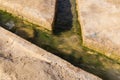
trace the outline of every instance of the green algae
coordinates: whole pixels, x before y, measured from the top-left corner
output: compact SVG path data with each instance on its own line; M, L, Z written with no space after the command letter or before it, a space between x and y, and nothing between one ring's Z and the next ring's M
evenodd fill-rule
M80 25L77 19L78 15L77 17L76 11L75 2L74 0L71 0L72 5L73 7L72 6L73 19L73 27L69 31L61 32L61 34L59 35L55 35L49 31L45 29L40 27L41 26L36 25L24 20L4 11L0 10L0 25L7 29L8 29L7 26L5 24L10 21L13 21L15 25L12 29L9 29L11 31L16 34L18 34L15 32L21 28L21 27L24 28L35 31L34 32L34 36L31 38L24 38L35 44L48 51L65 59L74 65L79 67L89 72L94 73L94 74L99 76L105 80L113 80L113 79L117 80L118 79L115 75L111 76L112 74L113 73L117 75L120 75L120 64L115 61L112 59L103 55L100 53L96 51L94 51L86 47L82 46L82 42L81 29Z

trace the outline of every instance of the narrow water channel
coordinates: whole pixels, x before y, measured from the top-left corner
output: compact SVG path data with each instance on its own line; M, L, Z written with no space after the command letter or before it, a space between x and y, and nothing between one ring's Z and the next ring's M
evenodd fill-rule
M99 53L82 46L82 40L80 26L77 20L77 16L76 12L75 1L73 0L58 0L57 12L56 13L55 23L53 28L53 32L48 31L37 25L30 23L19 18L11 14L4 11L0 11L0 26L1 26L18 35L26 39L44 49L54 54L59 56L68 61L74 65L81 68L98 76L104 79L105 80L119 80L120 72L120 64L109 58Z

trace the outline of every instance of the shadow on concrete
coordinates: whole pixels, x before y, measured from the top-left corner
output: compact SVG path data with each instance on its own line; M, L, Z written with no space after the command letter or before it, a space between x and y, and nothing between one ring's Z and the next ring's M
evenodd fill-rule
M56 34L56 35L61 33L62 32L70 30L72 27L73 17L71 9L71 5L70 0L57 0L56 11L55 20L53 26L54 24L53 29L53 33Z

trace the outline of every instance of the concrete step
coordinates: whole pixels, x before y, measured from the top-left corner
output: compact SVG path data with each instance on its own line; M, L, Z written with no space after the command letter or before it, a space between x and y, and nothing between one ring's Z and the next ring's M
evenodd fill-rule
M109 57L120 62L120 1L118 0L76 0L77 6L78 15L79 19L79 22L81 26L82 32L83 41L83 45L88 47L89 48L104 54Z
M86 72L79 68L74 67L74 66L58 57L40 48L25 40L10 32L0 27L0 79L5 80L101 80L101 79L87 72Z
M44 0L0 0L0 9L4 10L13 14L17 16L21 16L20 17L29 21L45 28L49 30L52 30L52 27L54 19L55 12L56 0L46 0L48 1Z

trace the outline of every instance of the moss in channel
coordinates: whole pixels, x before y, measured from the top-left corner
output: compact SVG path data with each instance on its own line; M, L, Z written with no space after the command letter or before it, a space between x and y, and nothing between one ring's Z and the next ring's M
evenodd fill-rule
M72 10L73 18L72 27L70 30L62 32L58 35L54 35L54 34L44 29L39 26L28 22L29 21L24 21L24 20L4 11L0 11L0 25L18 35L19 35L24 38L41 47L42 48L46 49L48 51L65 59L76 66L80 67L87 71L95 74L106 80L113 80L115 77L115 80L119 79L116 76L112 75L113 73L117 75L119 74L120 76L120 66L116 61L112 60L107 57L104 56L97 52L93 51L88 48L82 46L82 40L79 23L78 24L77 17L75 3L75 1L73 0L71 0L72 6ZM20 34L23 30L27 36L28 34L27 38L25 35L25 37ZM7 23L12 24L14 24L11 29L10 27L9 29L9 25L6 25ZM56 24L58 24L57 22ZM12 20L12 23L11 22ZM111 75L113 76L110 76Z

